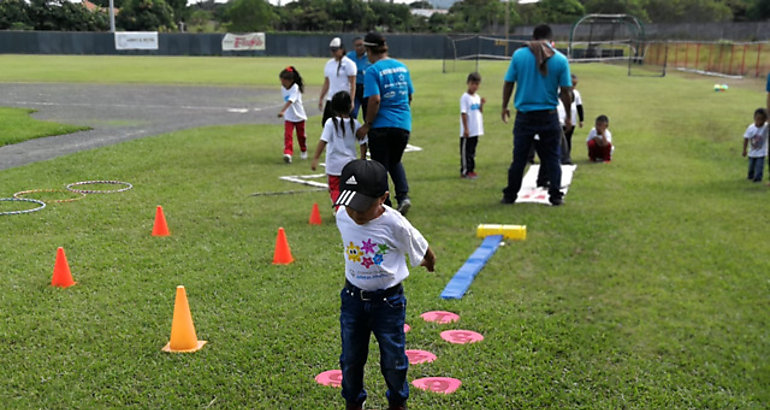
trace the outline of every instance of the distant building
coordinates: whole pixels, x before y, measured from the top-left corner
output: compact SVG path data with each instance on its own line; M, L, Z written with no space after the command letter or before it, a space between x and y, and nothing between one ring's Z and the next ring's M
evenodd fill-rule
M446 9L410 9L411 14L415 16L420 16L425 18L429 18L434 14L438 13L439 14L448 14L448 10Z

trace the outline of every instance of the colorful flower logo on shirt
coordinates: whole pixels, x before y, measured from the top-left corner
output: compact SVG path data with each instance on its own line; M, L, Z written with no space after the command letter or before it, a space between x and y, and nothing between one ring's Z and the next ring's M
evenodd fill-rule
M352 240L346 250L347 251L348 259L354 262L360 262L362 253L361 248L353 244Z
M384 259L384 255L391 249L385 244L376 244L371 238L361 242L361 246L356 245L351 241L345 250L350 261L360 263L367 269L375 265L380 266Z

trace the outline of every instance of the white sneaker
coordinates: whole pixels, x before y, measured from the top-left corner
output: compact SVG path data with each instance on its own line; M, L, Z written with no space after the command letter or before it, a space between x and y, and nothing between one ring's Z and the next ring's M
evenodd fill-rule
M301 152L300 156L302 160L306 160L308 157L308 155L307 151L303 151L305 152Z
M411 202L409 198L402 199L399 203L397 210L399 212L404 216L406 215L409 210L411 206Z
M288 164L292 163L292 156L288 154L284 154L283 157L284 162L286 162Z

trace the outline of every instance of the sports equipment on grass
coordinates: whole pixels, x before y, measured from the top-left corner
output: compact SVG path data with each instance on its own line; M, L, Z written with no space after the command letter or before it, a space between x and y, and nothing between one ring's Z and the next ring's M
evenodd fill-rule
M39 200L23 198L0 198L0 201L17 202L29 202L34 203L40 205L39 207L25 210L13 211L0 212L0 215L14 215L35 212L41 210L46 207L45 203Z
M467 73L476 71L480 71L479 65L481 60L509 60L515 50L526 45L528 38L520 36L512 39L499 38L480 35L462 35L458 36L447 36L445 40L443 58L442 73L459 72Z
M173 316L170 340L161 351L173 353L185 353L194 352L200 350L207 342L198 340L190 312L185 290L184 286L177 286Z
M492 235L502 235L504 239L521 240L526 240L526 225L512 225L490 224L481 224L477 226L477 237L482 238Z
M34 189L30 190L26 190L17 192L13 194L13 198L22 199L24 195L40 193L56 193L56 192L73 194L79 194L76 196L71 198L63 199L41 199L41 201L46 202L64 203L76 201L84 198L86 194L74 192L68 190L62 189Z
M570 62L600 62L628 64L628 76L665 76L666 64L665 59L662 65L650 65L644 66L646 53L648 49L644 27L641 21L632 15L624 14L588 14L576 21L571 28L567 52Z
M466 344L478 342L483 340L485 338L481 334L473 331L467 330L449 330L441 332L440 337L448 342L455 344Z
M55 287L67 288L76 284L72 277L69 265L68 264L63 247L58 247L57 252L51 285Z
M84 181L72 183L67 185L66 187L69 191L86 194L101 194L118 193L126 191L132 189L133 185L127 182L118 181L114 180L96 180L92 181ZM112 190L93 190L77 189L72 187L87 185L91 185L93 184L125 185L125 187L120 189Z
M538 203L550 206L548 187L537 187L537 176L540 165L536 164L530 166L522 181L521 187L517 195L516 203ZM575 171L578 165L561 165L562 172L561 189L562 194L566 196Z
M429 391L437 393L450 394L456 391L462 384L460 380L448 377L427 377L414 380L411 384L415 387L422 390Z
M440 296L444 299L458 299L462 298L476 276L484 266L490 257L495 253L503 239L503 235L490 235L485 238L482 243L472 255L468 259L465 263L456 273L446 286Z
M312 225L321 225L322 223L319 208L317 203L314 203L311 212L309 219L309 224Z
M169 236L170 234L165 217L163 211L162 206L158 205L156 209L156 213L154 225L152 232L152 236Z
M274 252L273 264L285 265L292 263L294 259L291 253L290 249L285 232L283 227L279 227L276 239L276 244Z

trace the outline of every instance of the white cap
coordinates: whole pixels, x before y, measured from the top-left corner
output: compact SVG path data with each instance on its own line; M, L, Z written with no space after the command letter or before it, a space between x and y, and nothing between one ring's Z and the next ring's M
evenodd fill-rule
M342 42L340 38L338 37L336 37L332 39L329 45L330 48L341 48L342 46Z

